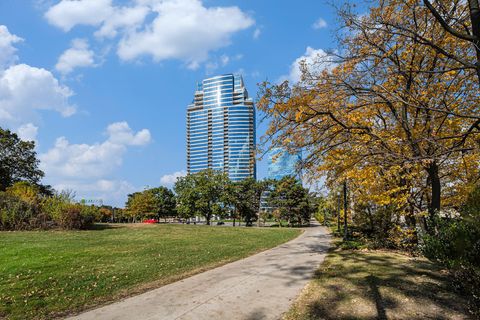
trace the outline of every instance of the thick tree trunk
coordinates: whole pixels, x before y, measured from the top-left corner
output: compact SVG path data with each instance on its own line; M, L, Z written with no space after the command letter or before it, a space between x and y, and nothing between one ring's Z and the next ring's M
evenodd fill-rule
M477 75L479 79L479 83L480 81L480 8L479 1L477 0L469 0L470 15L472 24L472 31L473 35L478 39L474 41L474 45L476 49L477 58L476 67L477 71Z
M341 226L340 218L341 212L341 201L340 194L338 194L337 209L337 232L340 232Z
M369 230L371 234L374 232L375 227L374 223L373 214L370 206L367 206L366 210L367 212L367 217L369 221Z
M343 183L343 189L344 207L344 240L348 240L348 215L347 188L347 183L345 180Z
M441 207L441 183L439 175L439 169L437 164L434 160L427 169L429 182L431 189L431 197L428 209L430 220L432 220L436 214L440 211Z

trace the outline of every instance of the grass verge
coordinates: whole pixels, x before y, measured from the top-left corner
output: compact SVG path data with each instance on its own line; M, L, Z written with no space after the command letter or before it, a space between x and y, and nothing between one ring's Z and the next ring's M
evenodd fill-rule
M48 319L73 313L169 283L199 272L242 258L285 242L297 236L301 231L292 229L223 228L203 226L171 225L142 225L99 225L96 230L81 231L13 232L0 232L0 318L15 319Z
M285 316L285 320L328 319L404 319L408 320L433 319L470 319L465 297L454 291L447 272L426 259L389 251L373 250L361 250L343 249L337 246L328 256L316 274L314 280L309 283L291 309Z

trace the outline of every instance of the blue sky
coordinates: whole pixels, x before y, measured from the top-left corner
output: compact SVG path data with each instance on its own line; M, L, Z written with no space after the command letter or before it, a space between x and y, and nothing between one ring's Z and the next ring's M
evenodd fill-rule
M296 80L299 74L297 64L302 58L310 59L334 46L332 33L336 21L332 8L320 0L287 1L269 0L121 0L0 0L0 126L18 132L24 139L35 139L42 168L46 175L44 182L58 189L74 189L79 198L102 199L106 203L123 206L127 194L145 187L163 185L171 187L175 177L182 174L186 167L185 144L185 107L192 99L196 81L215 74L241 73L251 96L256 97L257 83L266 80L276 81L283 79ZM258 178L264 177L267 173L265 160L258 163ZM265 128L258 126L257 137L261 136Z

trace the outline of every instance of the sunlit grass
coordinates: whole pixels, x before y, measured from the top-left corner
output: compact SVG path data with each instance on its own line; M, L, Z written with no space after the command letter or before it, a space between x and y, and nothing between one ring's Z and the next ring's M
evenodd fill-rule
M0 232L0 318L4 317L13 319L50 318L74 312L118 298L151 289L203 270L250 255L256 252L273 247L297 236L300 231L289 229L266 229L170 225L103 225L96 230L82 231L15 232Z

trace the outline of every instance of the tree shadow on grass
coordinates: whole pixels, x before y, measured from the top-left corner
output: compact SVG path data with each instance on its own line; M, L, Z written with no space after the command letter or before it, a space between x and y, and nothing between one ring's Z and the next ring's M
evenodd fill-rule
M377 252L359 252L346 250L333 252L326 264L315 273L314 290L307 299L304 305L299 305L307 319L379 319L383 320L394 319L420 320L427 319L470 319L467 309L466 299L460 293L455 293L446 274L436 265L422 259L415 260L409 257L393 253Z
M127 228L128 226L124 224L119 224L101 223L96 223L92 225L86 230L88 230L92 231L97 230L101 231L101 230L120 229Z

